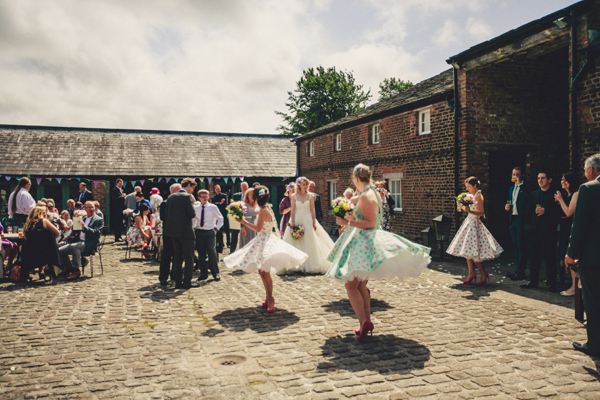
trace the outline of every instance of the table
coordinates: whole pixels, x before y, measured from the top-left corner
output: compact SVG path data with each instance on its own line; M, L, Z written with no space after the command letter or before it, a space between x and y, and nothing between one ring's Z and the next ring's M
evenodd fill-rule
M19 237L19 234L17 233L5 233L4 236L5 239L17 244L20 248L23 245L26 239L23 237Z

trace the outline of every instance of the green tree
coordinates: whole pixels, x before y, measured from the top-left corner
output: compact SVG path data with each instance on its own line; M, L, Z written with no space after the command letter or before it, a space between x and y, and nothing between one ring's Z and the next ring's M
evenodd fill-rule
M289 112L274 111L283 118L284 124L276 128L284 135L299 136L363 109L371 96L370 90L365 93L362 85L356 85L352 72L336 71L335 67L326 69L321 66L304 70L301 78L296 85L296 90L288 93L288 100L285 104Z
M385 78L383 82L379 84L379 96L380 94L379 101L386 100L415 85L412 82L399 79L393 78Z

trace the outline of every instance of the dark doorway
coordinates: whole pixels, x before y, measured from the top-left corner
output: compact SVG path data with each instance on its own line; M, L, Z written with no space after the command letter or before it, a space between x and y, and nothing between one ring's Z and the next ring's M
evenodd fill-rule
M527 177L525 169L527 154L514 148L504 150L489 152L489 186L486 213L487 221L486 225L492 234L504 249L512 249L512 246L509 231L509 214L505 210L505 206L508 199L508 193L509 187L513 184L511 181L512 171L515 166L520 166Z

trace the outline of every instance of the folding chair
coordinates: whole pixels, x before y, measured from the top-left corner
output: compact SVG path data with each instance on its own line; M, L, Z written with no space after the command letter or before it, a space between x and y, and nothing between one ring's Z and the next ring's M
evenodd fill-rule
M102 275L104 274L102 259L101 253L104 246L107 234L107 229L106 227L102 229L101 238L96 251L89 254L90 260L90 274L93 279L94 257L97 254L99 258ZM84 268L82 268L82 273L84 272Z

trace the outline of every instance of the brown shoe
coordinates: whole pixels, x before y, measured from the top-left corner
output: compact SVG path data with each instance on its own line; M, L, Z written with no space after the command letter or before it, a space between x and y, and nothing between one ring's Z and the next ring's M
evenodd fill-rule
M77 271L74 271L68 275L67 280L71 280L76 279L80 277L81 273L79 270L75 270Z

